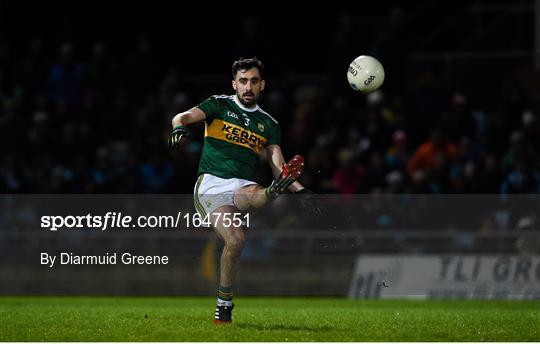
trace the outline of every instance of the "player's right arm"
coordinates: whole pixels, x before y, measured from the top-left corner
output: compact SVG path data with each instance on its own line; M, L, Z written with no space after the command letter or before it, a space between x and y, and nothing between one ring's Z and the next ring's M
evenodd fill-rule
M178 114L174 116L171 122L173 129L170 136L169 140L169 144L170 148L176 148L179 144L182 138L190 136L190 134L187 128L187 125L203 121L206 119L206 114L202 110L197 107L193 107L193 108L187 111Z
M206 120L206 114L201 110L197 107L193 107L193 108L187 111L178 114L173 117L172 122L172 127L174 128L178 126L186 126L190 124L200 122Z

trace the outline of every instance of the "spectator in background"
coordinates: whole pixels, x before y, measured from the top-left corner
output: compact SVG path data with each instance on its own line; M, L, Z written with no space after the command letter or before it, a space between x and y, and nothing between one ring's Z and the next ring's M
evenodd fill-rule
M529 153L531 158L534 163L532 164L532 168L538 171L540 170L540 126L537 119L536 115L531 111L527 110L522 113L522 121L523 135L525 144L528 148Z
M375 191L373 190L381 190L385 187L386 183L385 177L386 175L386 167L384 163L384 158L382 154L377 151L373 151L369 156L367 167L366 169L360 185L360 189L356 192L365 193L370 193Z
M540 193L540 173L532 169L530 164L525 158L519 158L515 165L515 169L507 175L501 186L500 190L501 194L521 194Z
M439 185L431 181L424 170L419 169L414 172L411 176L411 186L410 190L412 194L437 194L441 193L441 189Z
M528 161L532 160L535 155L534 149L530 143L526 141L523 131L518 130L511 133L509 140L509 148L505 153L502 159L501 165L504 173L508 173L513 170L516 166L519 160Z
M451 104L451 108L449 112L443 114L442 121L449 139L456 141L462 136L473 137L476 131L476 124L472 115L468 107L468 99L461 93L457 92L452 95Z
M392 171L396 170L404 173L407 168L407 161L409 160L410 156L407 149L407 135L405 131L401 130L396 130L392 136L392 145L387 149L386 156L386 164L389 170Z
M353 194L358 192L363 177L365 173L364 167L356 161L353 151L348 148L342 148L338 154L338 160L339 168L334 173L332 179L334 186L338 193L343 194Z
M391 172L386 175L386 180L387 188L386 193L395 194L399 194L404 192L405 190L405 182L403 174L401 171L396 170Z
M171 163L162 156L153 156L149 161L142 164L139 169L139 173L143 183L144 191L148 193L162 193L167 191L167 187L171 182L174 175L174 169Z
M455 144L449 141L440 129L436 128L431 131L430 139L419 146L407 164L407 169L410 176L412 176L418 171L423 171L428 174L432 174L435 172L439 172L445 168L457 158L457 148Z
M53 100L61 100L70 103L77 102L80 98L81 86L83 81L84 65L74 61L73 52L73 46L69 43L65 43L60 46L58 54L58 58L57 63L53 64L49 72L48 88L49 92L49 98Z
M483 168L476 178L477 184L476 182L477 192L481 194L496 194L500 192L500 186L503 180L504 176L502 172L499 167L497 157L492 154L487 154L483 160Z

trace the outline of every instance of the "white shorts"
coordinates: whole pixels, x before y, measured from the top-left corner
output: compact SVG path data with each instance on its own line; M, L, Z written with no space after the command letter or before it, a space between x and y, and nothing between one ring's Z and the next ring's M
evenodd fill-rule
M256 182L237 178L230 178L228 179L219 177L209 174L201 174L198 179L194 189L194 201L197 212L203 217L214 212L218 208L225 205L234 206L234 195L235 191L244 186L248 185L257 184Z

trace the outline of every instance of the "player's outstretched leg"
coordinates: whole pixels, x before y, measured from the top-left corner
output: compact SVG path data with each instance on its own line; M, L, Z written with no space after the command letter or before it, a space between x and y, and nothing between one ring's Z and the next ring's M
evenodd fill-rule
M274 180L269 187L265 189L266 196L271 199L275 198L286 191L290 185L296 181L299 178L303 171L304 165L304 159L301 155L296 155L286 164L284 166L282 172L279 177Z
M286 191L289 186L297 180L298 180L303 171L304 165L304 158L299 155L295 155L286 165L285 163L281 173L271 184L271 185L265 188L257 184L253 185L249 185L241 188L235 193L234 200L235 205L243 212L248 211L253 208L257 209L262 207L270 200L274 199Z

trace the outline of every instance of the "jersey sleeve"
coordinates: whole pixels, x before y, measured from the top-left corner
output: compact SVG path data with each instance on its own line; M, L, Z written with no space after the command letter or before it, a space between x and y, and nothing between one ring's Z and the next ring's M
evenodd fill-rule
M206 117L206 119L209 123L211 121L215 118L218 111L219 106L217 98L215 96L211 96L196 106L198 108L205 113Z
M270 136L267 142L267 146L272 145L280 145L281 143L281 130L278 124L273 124L271 127Z

